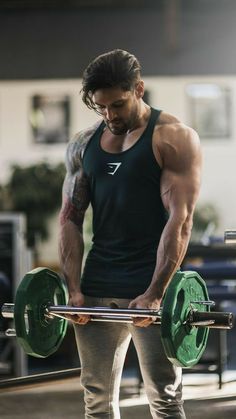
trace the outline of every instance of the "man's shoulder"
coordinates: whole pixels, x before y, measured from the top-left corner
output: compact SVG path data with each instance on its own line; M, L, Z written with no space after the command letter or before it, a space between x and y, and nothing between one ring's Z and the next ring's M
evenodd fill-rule
M181 121L175 116L169 113L163 111L162 110L158 119L158 125L160 126L173 125L171 124L181 123Z
M179 131L189 128L184 124L175 116L171 114L165 112L161 112L158 120L156 126L156 131L159 131L163 133L166 132L170 133L169 134L176 131Z
M156 157L161 167L163 167L164 161L171 161L178 156L191 155L192 153L196 154L196 155L200 153L200 143L198 135L195 130L188 126L182 122L177 118L169 114L161 113L158 123L155 128L153 139L153 144L155 152Z
M66 154L66 164L69 171L74 172L80 167L84 152L89 142L93 135L101 124L101 121L98 121L91 126L76 133L71 139L68 144Z
M180 137L182 138L187 136L188 137L197 136L197 134L194 130L194 129L182 122L176 117L168 113L162 112L161 113L158 122L155 128L155 133L157 138L165 140L164 139L166 138L171 139L171 138L175 139L176 137Z
M74 147L79 149L88 143L89 141L100 125L101 123L101 119L100 121L96 121L93 125L82 130L76 133L72 138L69 143L69 147L70 146L73 144Z

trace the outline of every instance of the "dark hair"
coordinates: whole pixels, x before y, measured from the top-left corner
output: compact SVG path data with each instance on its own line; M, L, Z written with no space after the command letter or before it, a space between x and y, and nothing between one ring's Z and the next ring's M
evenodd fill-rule
M119 49L114 50L106 53L99 56L92 61L85 70L83 76L81 93L82 91L82 99L89 109L94 109L95 106L92 97L95 91L102 88L119 87L126 91L133 89L140 76L141 67L139 62L135 56L126 51Z

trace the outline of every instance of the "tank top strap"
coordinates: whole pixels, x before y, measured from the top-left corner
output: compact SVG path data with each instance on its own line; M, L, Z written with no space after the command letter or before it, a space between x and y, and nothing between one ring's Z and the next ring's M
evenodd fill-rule
M152 137L155 126L158 119L160 115L161 111L162 110L155 109L151 107L151 113L149 121L147 127L145 131L145 137L146 135L148 139L149 137L151 142L152 141Z

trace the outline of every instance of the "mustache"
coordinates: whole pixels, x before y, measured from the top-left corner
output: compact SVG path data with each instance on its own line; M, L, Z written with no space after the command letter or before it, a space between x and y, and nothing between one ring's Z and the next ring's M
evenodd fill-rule
M107 120L106 123L109 124L117 123L121 123L122 121L123 120L117 118L112 120Z
M121 124L120 124L117 126L113 125L110 121L105 123L107 124L106 125L111 132L116 135L122 135L126 133L127 131L127 127L125 125Z

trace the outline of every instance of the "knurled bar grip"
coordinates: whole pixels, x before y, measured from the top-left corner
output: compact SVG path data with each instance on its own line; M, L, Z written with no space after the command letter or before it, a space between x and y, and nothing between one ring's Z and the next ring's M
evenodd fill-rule
M224 240L226 244L236 244L236 230L226 230L224 234Z
M116 316L114 314L112 315L100 315L96 317L97 316L90 316L90 320L94 322L107 322L126 323L133 323L133 320L131 316L120 316L122 315ZM66 314L55 313L51 313L50 312L49 317L57 317L65 319L67 319ZM160 325L161 323L161 318L155 318L155 320L151 323L155 325Z
M82 307L59 306L55 306L49 305L47 309L49 313L53 313L74 314L99 315L104 315L108 316L111 315L122 316L145 317L161 317L161 310L136 309L121 309L117 308L115 309L111 308L111 309L104 307L96 307L92 308Z

